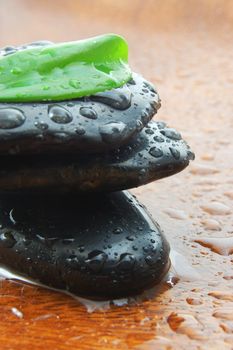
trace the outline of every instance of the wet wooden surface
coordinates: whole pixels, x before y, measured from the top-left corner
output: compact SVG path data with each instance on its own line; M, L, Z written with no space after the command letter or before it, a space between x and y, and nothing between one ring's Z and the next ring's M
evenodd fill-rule
M0 346L2 350L13 349L120 349L150 350L160 349L233 349L233 227L232 223L233 179L233 147L232 138L233 122L232 75L233 67L232 30L233 7L231 1L204 0L190 1L106 1L19 1L13 0L8 2L1 0L0 5L0 45L17 44L42 39L58 41L73 40L107 32L123 34L130 43L130 62L133 68L155 83L162 97L162 107L156 118L167 122L182 132L196 154L196 161L185 171L179 175L133 190L134 194L147 206L154 218L160 222L173 248L173 261L177 283L171 288L166 284L160 286L160 291L151 299L120 307L115 305L106 310L88 313L85 307L76 300L63 294L13 281L2 281L0 299Z

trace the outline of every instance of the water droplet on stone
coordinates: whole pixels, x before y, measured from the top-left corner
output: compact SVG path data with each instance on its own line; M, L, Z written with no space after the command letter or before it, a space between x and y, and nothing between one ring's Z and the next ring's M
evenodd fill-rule
M72 117L71 113L66 109L65 108L58 105L54 105L49 107L49 116L52 121L59 124L66 124L71 122L73 118Z
M161 121L158 121L157 124L158 129L160 129L160 130L165 128L166 127L166 123Z
M12 129L20 126L24 123L26 118L21 110L14 108L3 108L1 109L0 110L0 129Z
M34 125L38 128L38 129L44 131L42 130L47 130L49 128L48 124L42 121L37 121L37 123L36 121Z
M163 151L160 149L156 147L152 147L149 151L149 152L153 157L158 158L163 156Z
M160 130L161 134L173 140L181 140L181 134L174 129L170 128L165 128L167 129Z
M195 154L191 151L187 151L187 155L189 160L194 160L195 158Z
M150 135L154 134L154 131L152 129L148 128L149 129L145 129L145 133Z
M0 243L2 243L5 247L10 248L12 248L16 243L16 241L14 237L10 231L6 231L6 232L0 234Z
M126 124L122 122L111 122L109 123L99 127L99 131L104 142L109 143L114 143L118 141L118 142L123 138L127 128Z
M121 234L123 231L123 229L119 227L118 227L114 229L113 232L115 234Z
M97 272L99 272L102 268L107 258L107 256L104 252L97 250L95 250L88 254L88 259L85 260L85 262L89 267L92 271Z
M155 137L154 135L154 140L157 142L161 142L159 143L164 142L164 138L161 137L156 135Z
M180 153L177 149L170 147L169 148L169 149L173 157L178 160L180 157Z
M123 86L123 87L115 89L110 91L100 92L92 96L91 97L92 100L108 105L113 108L121 110L127 109L131 105L131 101L132 95L128 87L127 86Z
M87 118L92 119L97 119L97 115L96 111L92 108L88 107L81 107L79 111L81 115Z
M151 255L147 255L145 258L146 263L150 266L151 266L155 265L158 259L155 259L155 257Z
M118 263L118 267L122 270L129 270L133 269L133 267L135 263L135 259L134 255L128 253L124 253L120 255L120 258Z
M133 241L134 241L135 237L131 235L126 237L128 239L126 240Z
M81 127L77 127L76 126L75 131L78 135L84 135L85 133L85 129Z
M136 127L137 131L141 131L142 130L144 126L142 122L139 120L137 120L136 123Z

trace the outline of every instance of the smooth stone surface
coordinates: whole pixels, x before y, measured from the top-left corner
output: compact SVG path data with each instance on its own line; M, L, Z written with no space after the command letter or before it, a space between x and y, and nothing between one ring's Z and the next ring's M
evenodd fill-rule
M25 157L2 157L1 161L0 180L0 192L5 193L14 192L43 193L87 192L98 191L113 191L135 187L172 175L184 169L194 157L189 147L178 132L173 129L168 128L164 122L150 122L131 142L130 144L107 154L79 156L61 156L45 157L41 156Z
M88 97L63 101L32 103L0 103L0 154L9 154L13 155L20 154L41 154L72 153L93 153L105 151L119 147L128 142L130 138L144 127L157 111L160 106L160 98L152 85L137 74L133 73L133 79L120 88L107 91ZM44 46L52 44L46 41L44 42L37 42L19 47L4 48L0 51L0 55L13 54L16 50L20 50L37 46ZM19 123L19 113L23 114L23 122ZM10 127L6 128L8 118Z
M159 227L132 195L127 192L119 192L113 194L88 197L68 196L56 196L52 197L44 196L2 196L0 202L0 264L12 269L17 272L52 287L64 289L76 294L93 298L113 298L136 294L158 283L167 271L170 265L169 254L169 246Z

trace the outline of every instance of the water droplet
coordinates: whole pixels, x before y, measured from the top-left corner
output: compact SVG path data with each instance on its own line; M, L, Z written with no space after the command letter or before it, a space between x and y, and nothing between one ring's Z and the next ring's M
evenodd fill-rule
M67 259L66 257L66 262L68 263L71 268L77 269L80 265L79 261L77 256L73 254L74 255L70 255Z
M91 97L92 100L108 105L113 108L121 110L124 110L131 106L131 102L132 94L127 86L123 86L123 87L115 89L110 91L100 92L92 96Z
M76 79L70 79L69 81L69 85L74 88L76 89L80 88L80 81L79 81Z
M38 121L34 123L34 124L38 129L44 131L42 130L47 130L49 128L48 124L42 121Z
M81 115L87 118L92 119L97 119L97 114L95 110L90 107L81 107L79 111Z
M149 151L150 154L154 157L158 158L163 156L163 151L160 149L156 147L152 147Z
M215 252L216 253L227 256L228 255L233 254L233 237L218 237L210 238L206 237L202 237L194 240L196 242L203 246L208 248Z
M135 263L135 259L134 255L128 253L124 253L120 255L120 258L118 263L118 267L122 270L131 270L133 267Z
M173 140L181 140L181 134L174 129L170 128L165 128L167 129L160 130L161 134Z
M124 136L127 128L126 124L122 122L111 122L109 123L99 127L99 131L104 142L109 143L113 143L121 141L121 140Z
M187 219L187 216L184 211L177 209L169 208L163 211L170 216L170 217L174 219L183 220Z
M164 142L164 138L161 137L156 135L155 137L154 135L154 140L157 142L161 142L159 143Z
M200 280L201 278L200 274L195 270L184 256L173 249L172 249L170 253L170 258L172 266L173 270L174 268L174 273L176 277L183 280L184 281L191 281Z
M4 51L5 56L11 54L15 53L17 50L15 47L7 46L8 47L4 47L2 50Z
M169 149L173 157L178 160L180 158L180 154L179 150L175 149L176 148L169 147Z
M165 128L166 127L166 123L161 121L158 121L156 124L158 128L159 130L160 128L160 130Z
M221 227L218 221L213 219L203 219L202 221L201 219L201 224L208 230L213 230L220 231L221 229Z
M19 67L15 67L11 69L11 73L15 75L17 75L21 73L22 71Z
M154 131L152 129L148 128L149 129L145 129L145 133L150 135L154 134Z
M12 248L16 243L16 241L14 237L10 231L7 231L1 234L0 235L0 243L2 243L5 247L10 248Z
M216 310L213 314L214 317L227 320L233 321L233 309L232 307L228 307L226 308L222 308L218 310Z
M232 292L220 291L212 291L207 294L217 299L228 301L232 301L233 303L233 294Z
M145 258L146 263L150 266L152 266L156 264L158 260L158 259L154 257L156 256L147 255Z
M193 298L189 297L191 298L186 298L187 303L191 305L201 305L202 303L203 302L199 299L197 298Z
M80 253L81 253L85 251L85 247L82 245L78 247Z
M123 229L119 227L118 227L114 229L113 232L115 234L121 234L123 231Z
M84 135L85 133L85 129L81 127L77 127L76 126L75 131L78 135Z
M41 41L36 41L29 44L27 45L32 46L48 46L53 45L53 42L45 40L39 40Z
M140 121L142 120L137 120L136 123L136 128L139 133L143 128L144 126L142 122Z
M187 155L189 160L194 160L195 158L195 154L191 151L187 151Z
M183 334L187 336L191 339L200 340L207 340L208 338L203 335L203 327L201 323L192 315L191 314L187 314L172 312L169 316L167 320L168 323L171 329L175 332L179 334Z
M12 307L11 310L12 313L17 317L21 319L24 317L23 313L18 309L16 307Z
M0 110L0 129L12 129L20 126L24 123L26 118L21 110L14 108L3 108L1 109Z
M107 258L107 256L104 252L97 250L95 250L88 254L88 259L85 260L85 262L89 267L89 268L95 272L99 272L102 269L105 262Z
M126 237L128 239L126 240L133 241L134 241L135 237L131 235Z
M201 208L206 212L212 215L226 215L231 213L231 211L229 207L219 202L215 201L216 202L211 202L207 204L201 205Z
M73 118L72 117L71 113L66 109L65 108L58 105L54 105L49 107L49 116L52 121L59 124L66 124L71 122Z
M68 102L67 105L69 107L74 107L75 105L75 103L73 102Z

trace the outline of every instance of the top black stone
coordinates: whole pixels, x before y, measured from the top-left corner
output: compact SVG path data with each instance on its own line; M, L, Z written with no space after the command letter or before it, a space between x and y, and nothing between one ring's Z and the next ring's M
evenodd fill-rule
M133 74L133 79L120 88L100 93L93 96L77 99L57 102L23 103L0 103L0 154L10 155L21 154L47 154L80 152L91 153L95 153L107 151L118 147L128 142L131 137L145 126L157 111L160 106L160 98L152 85L137 74ZM26 49L27 45L21 47L2 50L1 54L10 54L18 50ZM39 46L44 43L38 43Z

